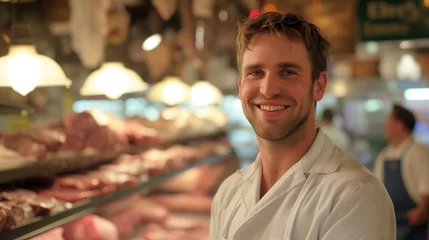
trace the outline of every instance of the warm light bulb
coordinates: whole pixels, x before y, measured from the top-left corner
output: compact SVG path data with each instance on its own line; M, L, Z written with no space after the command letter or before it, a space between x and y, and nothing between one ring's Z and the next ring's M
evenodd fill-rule
M36 51L32 52L31 49L23 48L24 49L19 49L10 53L10 57L8 63L7 69L7 73L9 77L11 86L15 91L24 96L33 91L39 82L40 72L40 67L36 57L35 58Z
M164 100L165 103L169 105L174 105L180 103L182 99L186 97L186 92L181 90L181 85L175 82L172 82L164 87L162 94L162 96Z
M163 80L155 84L150 91L148 95L148 99L152 101L162 102L166 104L171 106L187 102L189 98L189 92L190 90L188 85L176 77L167 77Z
M90 74L86 80L84 85L80 91L81 95L105 95L111 99L116 99L120 97L125 93L137 92L147 90L147 84L143 82L139 75L133 71L129 69L125 68L123 64L119 62L107 62L102 65L101 68L97 70Z
M120 83L122 81L127 78L127 77L126 73L122 71L121 66L122 65L107 64L102 67L103 72L99 75L98 81L100 81L99 85L105 95L111 99L116 99L122 96L125 90L125 85Z
M264 10L265 14L267 12L276 12L277 10L275 5L273 4L267 4L264 6Z
M220 91L214 86L211 83L204 81L200 82L195 83L191 89L191 102L196 105L201 106L206 106L212 104L216 104L220 102L222 98L222 95Z
M67 78L59 65L53 60L36 52L34 45L11 45L7 56L0 57L0 87L10 87L20 94L24 96L39 86L45 87L54 86L65 86L67 87L71 85L71 81Z
M253 19L260 15L260 11L256 9L255 9L251 11L249 15L249 18L252 19Z
M162 40L162 36L159 34L156 34L152 35L145 40L142 45L143 50L148 51L150 51L154 49L160 44Z

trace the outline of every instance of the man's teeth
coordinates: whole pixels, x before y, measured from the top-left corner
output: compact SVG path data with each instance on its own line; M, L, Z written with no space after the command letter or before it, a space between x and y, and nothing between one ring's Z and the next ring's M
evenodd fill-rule
M276 111L282 110L286 108L286 106L282 105L277 106L269 105L260 105L260 108L265 111L271 111L269 112Z

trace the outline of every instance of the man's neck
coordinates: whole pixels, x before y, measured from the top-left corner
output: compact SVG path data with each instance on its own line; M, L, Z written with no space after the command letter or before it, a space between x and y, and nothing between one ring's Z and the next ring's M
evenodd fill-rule
M280 178L285 173L305 155L311 146L317 134L317 129L315 128L315 124L309 124L307 121L307 126L303 126L291 136L281 141L269 141L264 139L258 138L259 150L259 154L262 165L262 170L260 194L261 198Z
M410 138L411 134L401 134L396 137L396 138L391 141L391 145L395 148L399 147L402 143L409 139L409 136Z

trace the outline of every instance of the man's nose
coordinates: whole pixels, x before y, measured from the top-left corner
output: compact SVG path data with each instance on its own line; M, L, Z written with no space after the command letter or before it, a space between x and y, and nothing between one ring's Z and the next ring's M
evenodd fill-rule
M276 96L281 93L280 92L279 79L278 79L274 76L271 74L267 74L263 80L262 80L260 88L260 92L268 99L274 98Z

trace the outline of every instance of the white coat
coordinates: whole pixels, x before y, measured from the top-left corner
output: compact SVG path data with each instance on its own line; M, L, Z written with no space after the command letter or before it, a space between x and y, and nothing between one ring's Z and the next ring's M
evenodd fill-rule
M350 240L356 239L369 240L396 240L396 225L393 205L382 183L378 180L363 166L332 143L332 141L320 130L313 144L305 156L284 174L266 194L259 201L259 190L261 178L261 162L258 156L254 163L244 169L238 171L224 181L217 193L212 204L212 212L210 228L210 240Z
M429 196L429 147L422 143L415 141L411 137L406 140L397 147L389 146L384 149L377 158L374 169L374 174L384 183L384 164L386 160L394 161L397 160L401 160L402 170L402 175L405 186L410 196L417 204L421 199L422 196Z
M341 149L347 153L350 153L352 149L351 148L351 142L349 137L346 132L342 129L335 126L324 126L320 128L334 143L336 145L341 148Z

